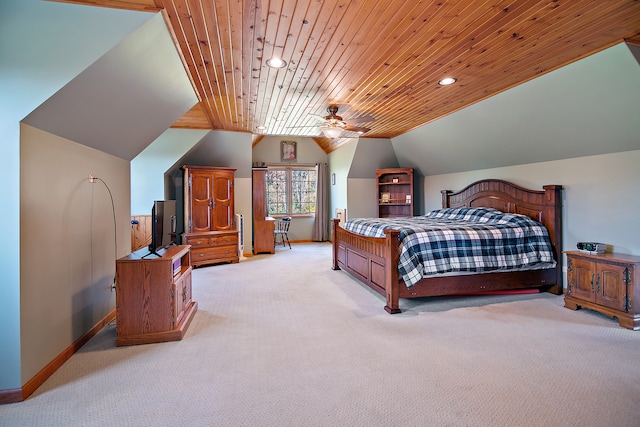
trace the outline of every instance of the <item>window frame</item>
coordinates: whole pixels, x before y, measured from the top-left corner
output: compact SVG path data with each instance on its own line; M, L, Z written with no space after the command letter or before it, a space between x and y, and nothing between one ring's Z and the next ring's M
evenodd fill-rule
M267 175L265 178L266 189L265 194L265 202L268 215L274 218L288 217L315 217L316 213L315 211L310 213L294 213L290 211L293 204L292 190L293 186L291 185L292 179L292 172L296 170L301 170L312 171L316 173L316 180L314 186L314 193L313 193L315 209L317 206L317 170L315 165L292 165L275 164L271 165L267 165ZM268 179L269 181L268 175L270 171L286 171L286 188L285 201L287 208L287 213L270 213Z

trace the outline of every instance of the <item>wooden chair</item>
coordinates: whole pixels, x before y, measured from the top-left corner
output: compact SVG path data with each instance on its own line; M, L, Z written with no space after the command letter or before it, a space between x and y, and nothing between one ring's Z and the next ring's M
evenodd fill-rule
M284 217L279 220L275 221L274 238L274 243L277 247L279 238L283 247L287 244L291 250L290 240L289 240L288 233L291 221L291 217Z

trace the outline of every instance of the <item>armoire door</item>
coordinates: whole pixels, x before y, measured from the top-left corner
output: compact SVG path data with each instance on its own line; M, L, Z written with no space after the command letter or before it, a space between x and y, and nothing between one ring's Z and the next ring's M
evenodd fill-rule
M218 230L222 231L235 229L234 224L234 171L221 170L213 173L213 185L212 190L213 200L210 220L212 225L211 230Z
M195 170L190 172L187 183L189 190L189 197L186 201L189 203L190 219L191 223L187 227L187 232L201 232L213 230L212 213L214 206L213 190L214 188L214 177L212 173L208 171L203 171Z

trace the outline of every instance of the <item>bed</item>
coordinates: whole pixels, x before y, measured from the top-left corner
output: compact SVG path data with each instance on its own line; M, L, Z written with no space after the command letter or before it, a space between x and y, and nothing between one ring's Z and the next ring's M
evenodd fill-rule
M520 271L500 271L465 274L453 274L425 276L408 287L399 274L398 266L400 257L399 241L400 231L395 229L384 230L385 237L371 237L351 232L340 226L339 219L332 219L333 252L332 259L332 269L345 271L386 298L385 310L391 314L400 313L399 298L407 298L482 293L510 290L537 289L557 294L562 294L562 218L561 195L562 185L547 185L541 190L526 189L503 180L490 179L474 182L458 192L442 190L442 208L485 208L496 209L505 213L524 215L544 225L547 230L555 263L549 268Z

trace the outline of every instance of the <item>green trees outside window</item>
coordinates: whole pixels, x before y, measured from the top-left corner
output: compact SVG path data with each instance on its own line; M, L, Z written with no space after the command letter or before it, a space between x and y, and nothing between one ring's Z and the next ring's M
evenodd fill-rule
M297 167L283 166L281 167L269 167L266 176L266 191L268 215L304 215L315 214L316 202L316 170L312 167Z

